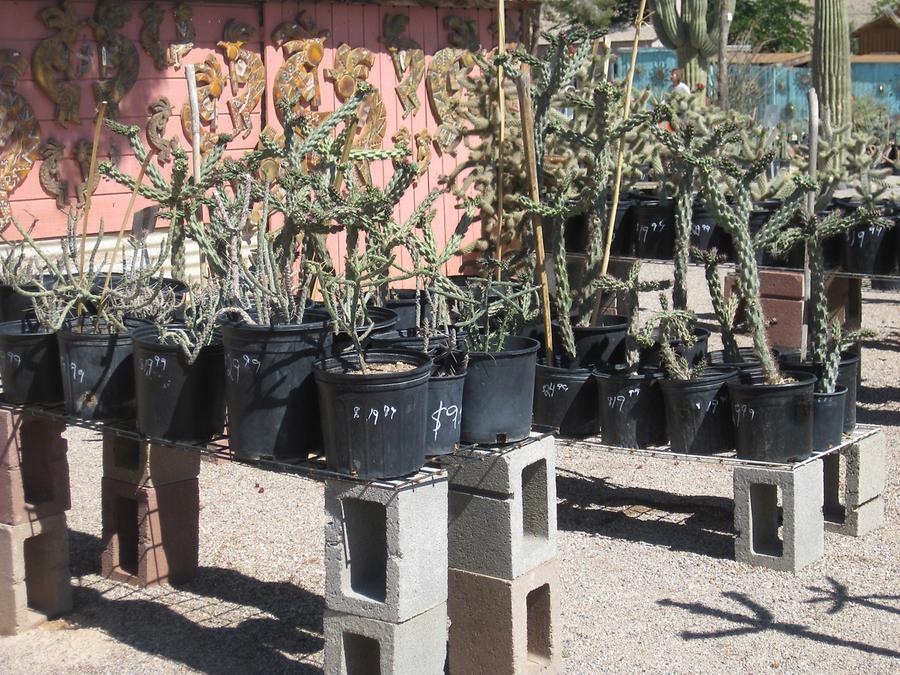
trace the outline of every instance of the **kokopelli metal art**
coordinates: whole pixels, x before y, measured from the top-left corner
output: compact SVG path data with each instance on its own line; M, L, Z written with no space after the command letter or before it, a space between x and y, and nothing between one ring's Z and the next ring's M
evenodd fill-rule
M391 57L398 83L395 89L404 111L404 118L417 112L421 105L417 95L417 91L425 72L425 62L424 51L416 41L407 36L402 35L406 30L410 19L408 15L402 14L388 14L384 16L382 34L378 39L387 47Z
M243 48L243 46L256 31L250 25L231 19L226 24L222 40L217 45L225 51L225 59L228 65L230 86L233 97L227 102L235 133L242 133L245 139L252 131L251 114L261 100L266 85L264 64L259 54Z
M272 39L275 45L283 49L287 58L276 74L273 92L276 114L280 122L284 123L284 115L281 101L292 101L292 113L297 116L310 108L317 109L320 103L318 69L324 57L324 44L329 34L328 31L318 30L313 19L301 10L294 22L285 22L276 27L272 34Z
M58 4L45 7L40 10L38 15L44 25L57 33L41 40L32 54L32 70L35 81L55 105L56 120L64 129L71 122L79 122L80 88L70 81L76 78L73 54L82 24L67 0L61 0Z
M82 180L76 187L76 196L78 206L83 206L88 193L93 194L99 183L99 173L95 175L92 183L88 185L90 174L90 160L92 148L92 144L90 140L83 138L76 141L74 148L74 157L80 169Z
M462 121L458 109L462 95L461 78L471 72L475 65L473 53L479 49L476 29L473 21L465 20L455 16L446 16L443 24L450 30L448 38L451 46L440 50L433 57L428 70L426 81L434 115L440 124L436 139L436 144L439 150L453 155L462 137Z
M151 147L156 150L158 162L164 164L172 160L172 150L179 146L176 138L165 139L167 123L173 112L173 106L166 97L161 97L147 108L150 115L146 129L147 140Z
M9 224L11 216L9 202L10 195L26 178L40 154L40 126L29 103L14 90L19 78L24 75L27 69L27 61L18 51L3 48L0 52L0 229Z
M218 142L220 135L216 133L217 127L217 103L225 89L226 79L215 56L210 54L205 61L195 66L199 115L201 127L201 153L205 154L214 145ZM185 102L181 111L182 128L187 138L192 138L192 130L191 109L190 102ZM209 129L202 129L205 124Z

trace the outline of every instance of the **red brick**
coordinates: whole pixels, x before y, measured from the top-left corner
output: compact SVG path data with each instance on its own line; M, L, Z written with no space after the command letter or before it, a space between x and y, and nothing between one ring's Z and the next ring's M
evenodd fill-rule
M7 410L0 410L0 523L16 525L64 512L71 507L68 465L66 456L67 442L61 435L65 428L63 423Z
M199 453L118 436L110 431L103 434L103 476L138 486L157 486L195 479L199 476L201 457Z
M796 272L765 270L759 270L759 276L761 293L763 297L796 300L804 300L804 272Z
M767 320L777 320L768 326L767 333L770 345L782 349L799 349L803 338L804 314L804 302L800 300L790 300L767 298L762 298L762 306L764 315Z
M143 487L103 477L101 487L103 552L101 556L101 571L103 576L143 587L160 583L186 581L195 575L198 564L199 536L199 490L197 478L190 480L153 487Z

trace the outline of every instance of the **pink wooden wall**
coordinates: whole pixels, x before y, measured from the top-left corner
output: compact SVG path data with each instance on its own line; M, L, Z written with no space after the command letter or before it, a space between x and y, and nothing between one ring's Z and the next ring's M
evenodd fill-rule
M282 1L262 5L207 2L190 3L194 10L195 46L185 59L189 63L199 63L214 52L225 74L228 68L216 44L228 19L234 18L260 28L247 48L262 51L268 79L267 91L253 115L253 133L246 139L239 137L229 144L229 154L237 154L256 145L260 129L268 123L279 129L270 88L284 56L269 40L273 28L283 21L294 19L301 8L316 19L319 28L331 30L319 76L323 112L337 107L333 84L324 79L324 70L333 66L335 49L344 41L352 47L366 47L377 56L368 81L380 90L388 113L384 147L391 147L390 137L402 126L409 128L411 137L424 127L436 135L437 125L429 105L424 76L418 90L421 110L405 119L394 89L397 82L389 54L378 40L386 13L407 13L411 19L406 33L422 45L428 62L436 51L450 44L442 20L448 13L477 21L483 47L492 48L495 40L489 29L495 12L485 9L428 8L369 4L312 4ZM121 32L134 41L140 55L139 80L120 103L120 122L146 127L148 104L164 94L174 104L175 114L170 118L167 137L175 136L186 149L190 140L183 134L178 114L188 95L183 70L158 71L138 42L143 2L130 2L132 18ZM74 204L74 191L82 176L72 155L75 140L91 137L95 103L91 86L97 79L96 58L81 83L80 124L63 129L54 120L54 106L45 93L34 83L30 69L15 88L32 106L41 125L42 143L52 137L66 143L63 177L69 181L70 202ZM29 59L39 39L51 34L36 17L39 9L50 3L46 0L4 0L0 5L0 46L17 49ZM39 160L11 198L12 212L23 222L30 222L32 215L38 219L36 234L41 238L58 236L64 231L65 217L38 183ZM104 179L94 194L89 228L95 232L102 217L107 231L119 229L130 195L119 185ZM415 205L461 157L442 156L432 147L432 166L399 206L399 218L407 217ZM135 176L140 166L125 140L104 129L98 156L108 158L112 141L118 145L121 155L120 169ZM438 202L434 228L438 241L445 241L460 216L450 198ZM166 15L161 26L161 40L165 45L176 37L170 2L158 0ZM230 91L228 87L218 103L220 131L230 132L231 122L227 107ZM390 162L372 164L373 180L382 185L391 174ZM72 5L80 18L90 18L96 5L93 1L73 0ZM329 242L333 254L341 254L340 237ZM96 45L88 28L83 28L83 39ZM141 198L136 208L147 204Z

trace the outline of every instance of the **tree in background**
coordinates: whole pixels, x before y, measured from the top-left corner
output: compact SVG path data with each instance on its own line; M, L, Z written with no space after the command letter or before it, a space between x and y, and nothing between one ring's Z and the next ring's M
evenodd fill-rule
M810 14L810 7L802 0L737 0L731 31L735 35L748 35L752 40L752 46L757 47L762 51L773 52L787 52L804 51L810 48L811 33L808 21Z
M593 29L604 30L608 28L616 13L619 3L615 0L548 0L547 5L568 22L581 24Z

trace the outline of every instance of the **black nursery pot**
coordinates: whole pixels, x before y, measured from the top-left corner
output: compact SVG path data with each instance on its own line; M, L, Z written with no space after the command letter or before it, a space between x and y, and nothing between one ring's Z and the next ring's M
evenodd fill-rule
M797 244L783 257L777 257L764 249L757 249L756 254L756 263L761 267L774 267L803 269L804 263L804 248L802 244ZM766 224L774 212L766 209L752 211L748 222L750 233L753 237Z
M396 313L397 321L392 328L399 330L413 329L417 328L416 317L416 308L417 302L415 289L397 289L392 291L394 298L385 301L384 307ZM420 317L425 317L430 314L431 306L425 294L420 292L418 301Z
M99 324L99 332L94 332L92 321L86 320L83 332L79 332L76 321L71 320L57 332L59 355L66 413L85 419L105 420L124 419L129 420L135 418L135 389L132 336L127 333L107 333L105 325Z
M576 368L588 368L623 363L625 359L625 338L627 333L628 317L616 315L601 315L593 326L573 326L576 349L576 357L572 365Z
M331 332L327 320L313 320L302 324L270 326L243 324L227 325L223 327L225 370L225 391L228 408L230 446L237 456L250 458L271 457L278 459L307 458L310 452L322 450L322 440L318 393L313 372L314 363L324 357L331 344Z
M646 259L671 260L673 256L675 235L675 217L674 202L670 200L659 202L637 202L632 208L634 223L634 257Z
M733 419L735 426L735 449L739 458L764 462L784 463L800 461L809 457L812 451L812 428L813 391L816 377L803 372L785 371L782 375L794 381L781 384L766 384L760 375L743 373L739 381L728 382Z
M398 315L394 310L383 307L369 307L367 311L373 323L372 328L368 336L367 340L369 340L374 336L388 332L396 327L398 320ZM352 341L349 335L343 333L339 333L333 336L332 351L332 356L338 356L347 349L352 346ZM358 327L359 333L365 332L366 327ZM368 342L364 341L363 347L368 347Z
M460 441L466 371L455 375L445 375L431 374L428 385L428 401L426 427L425 454L429 456L447 455L453 452Z
M665 411L660 383L664 373L657 370L638 371L620 370L600 370L596 375L599 386L599 404L602 442L609 446L636 448L663 445L666 441Z
M856 427L857 390L859 369L861 359L860 354L846 350L841 355L836 385L846 387L847 391L844 401L845 405L842 417L844 433L852 433ZM779 361L783 368L814 375L820 381L825 373L823 364L806 361L801 363L799 352L793 351L779 355Z
M17 292L12 286L1 284L0 289L0 322L6 322L34 318L34 310L32 298ZM46 288L52 288L56 282L56 278L49 275L43 275L41 284ZM38 291L40 286L33 282L22 285L23 290Z
M194 363L190 363L180 346L160 343L156 326L148 325L136 328L132 332L134 343L134 366L137 407L137 430L150 437L174 441L202 441L222 432L224 425L225 403L223 357L223 348L220 342L203 347Z
M732 449L734 445L734 425L732 419L727 383L738 378L738 370L731 368L705 369L696 380L679 380L663 379L661 384L666 414L668 437L673 452L693 454L712 454Z
M314 372L319 394L324 446L328 468L339 473L367 480L399 477L419 470L425 464L425 447L428 388L432 362L428 355L411 351L399 350L367 351L364 357L367 365L402 363L413 367L409 371L361 374L358 370L359 355L351 352L316 363Z
M414 327L405 329L394 329L373 335L369 339L369 348L380 350L387 349L400 348L425 351L425 341L419 329ZM429 353L433 353L438 346L446 346L449 339L447 335L436 334L429 337Z
M0 324L0 376L2 376L3 394L6 401L16 404L32 403L37 404L49 404L63 401L63 392L59 358L59 348L55 333L45 329L32 320L21 319Z
M853 228L844 234L845 243L843 250L842 267L847 272L865 274L890 274L894 265L894 255L896 234L895 229L873 224L868 226Z
M819 392L813 392L813 451L823 451L841 444L843 431L843 417L847 388L843 386L837 386L834 392L829 393Z
M694 345L688 348L679 340L671 340L670 344L676 353L684 357L690 366L695 366L707 359L707 349L710 330L698 327L693 330L693 334L696 339ZM661 348L658 341L653 346L640 348L640 365L646 367L660 367L662 361Z
M732 247L730 236L716 223L715 216L709 209L702 205L694 204L692 211L692 220L690 238L690 246L706 251L716 248L719 253L729 256Z
M566 369L537 364L535 378L533 412L535 425L557 428L561 437L580 438L596 435L600 431L597 382L591 369Z
M468 368L464 391L465 405L462 418L461 443L490 444L517 442L527 437L531 430L536 361L539 344L535 339L519 336L506 337L503 350L496 352L470 352Z

